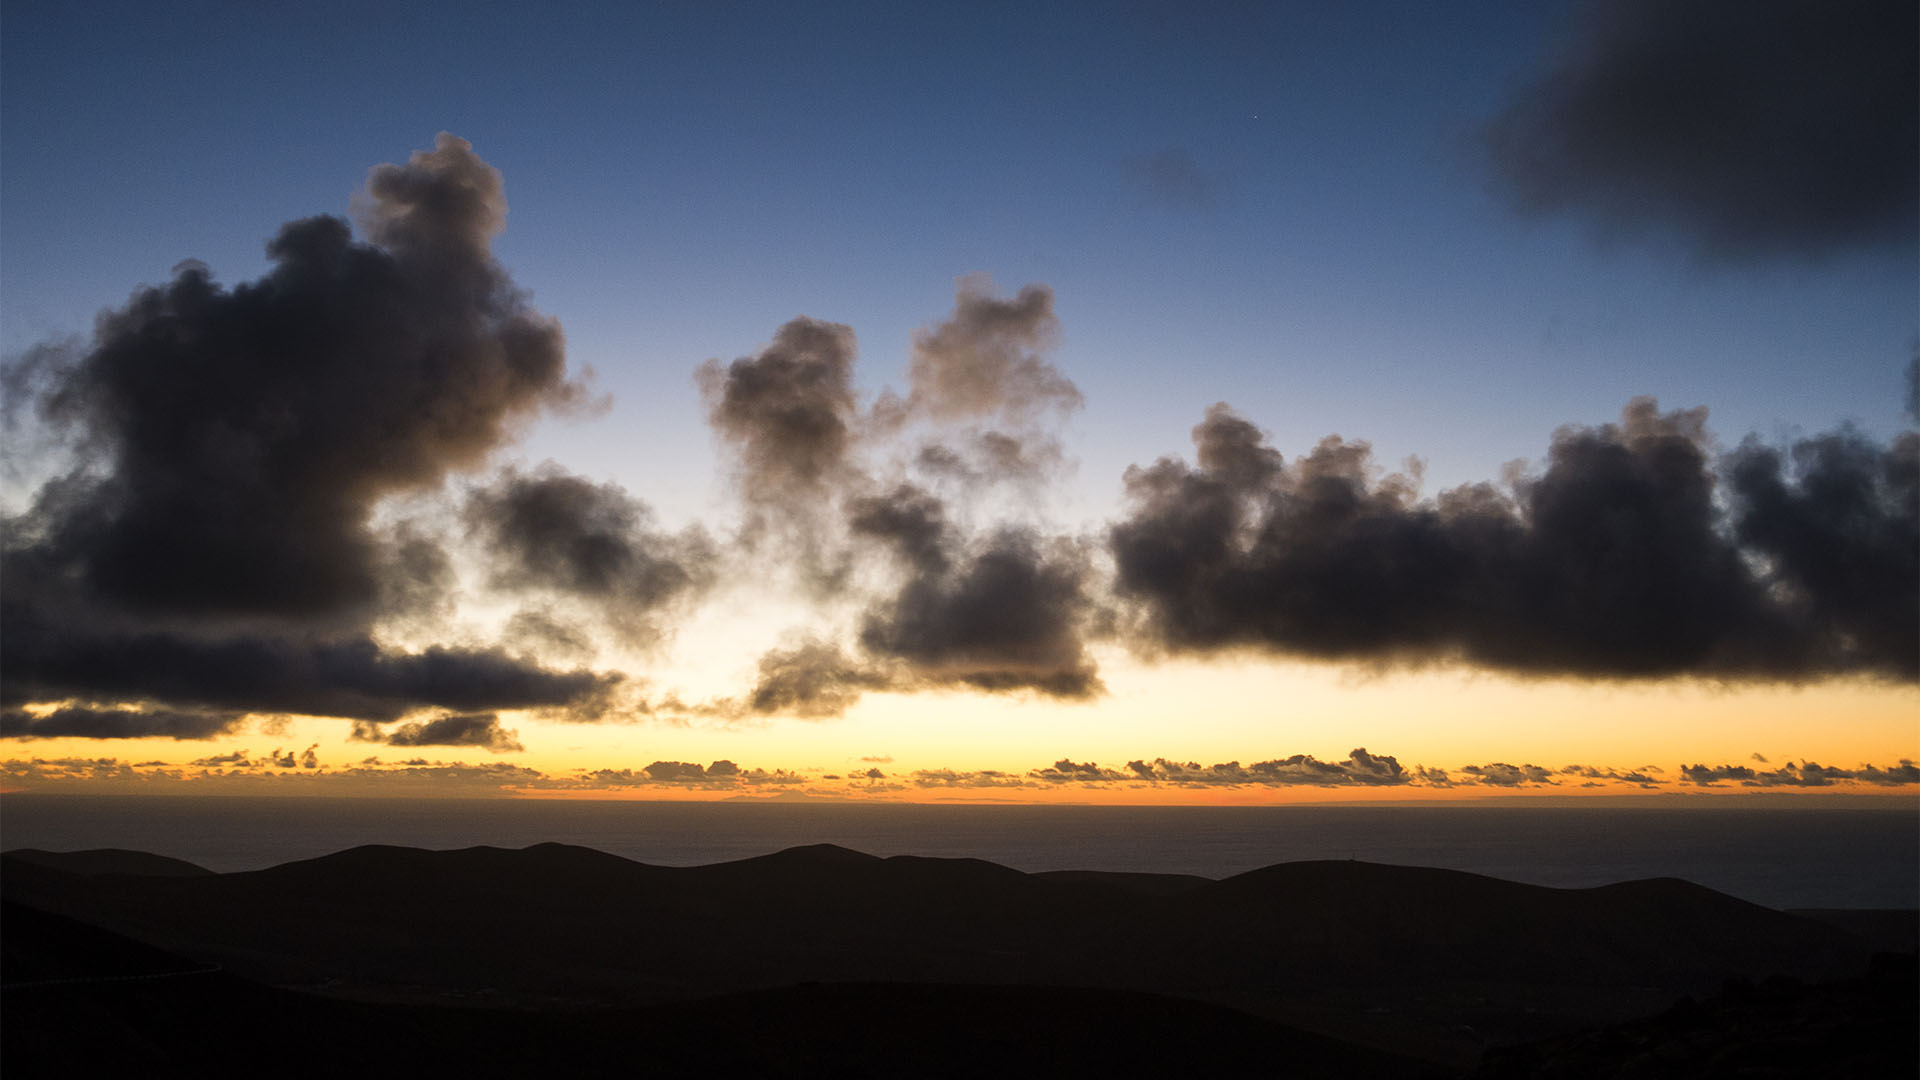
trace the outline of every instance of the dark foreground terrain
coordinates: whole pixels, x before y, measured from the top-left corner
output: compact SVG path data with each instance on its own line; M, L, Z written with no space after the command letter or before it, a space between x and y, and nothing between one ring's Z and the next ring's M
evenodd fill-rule
M583 848L544 844L523 850L362 848L251 873L214 874L189 864L135 852L13 852L1 859L0 1064L8 1076L93 1074L408 1075L647 1075L693 1069L709 1075L1446 1077L1451 1076L1915 1076L1915 980L1909 946L1914 913L1779 913L1673 879L1560 891L1449 871L1348 862L1287 863L1220 881L1169 875L1019 872L981 861L873 857L826 845L700 868L651 867Z

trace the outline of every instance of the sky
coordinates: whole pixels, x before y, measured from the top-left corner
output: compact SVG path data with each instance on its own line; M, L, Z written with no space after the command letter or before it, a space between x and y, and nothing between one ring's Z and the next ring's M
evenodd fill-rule
M0 782L7 790L1206 802L1721 792L1914 793L1920 755L1920 146L1911 3L1053 4L488 4L12 3L0 15L0 513Z

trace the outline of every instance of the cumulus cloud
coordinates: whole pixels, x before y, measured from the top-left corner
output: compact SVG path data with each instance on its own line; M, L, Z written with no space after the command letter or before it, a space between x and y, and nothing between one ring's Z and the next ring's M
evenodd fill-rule
M1027 774L1034 779L1050 783L1142 784L1192 787L1399 786L1414 783L1418 778L1390 755L1373 755L1363 748L1355 748L1344 761L1326 762L1305 753L1243 765L1238 760L1210 765L1159 758L1130 760L1124 769L1103 768L1092 762L1078 763L1066 758Z
M1920 615L1909 602L1920 579L1920 437L1905 435L1882 447L1849 433L1806 440L1782 451L1752 441L1717 463L1701 409L1662 413L1651 398L1630 402L1618 423L1556 431L1543 472L1503 485L1471 484L1422 500L1412 478L1379 474L1367 444L1328 436L1306 456L1287 464L1253 425L1219 404L1194 431L1197 465L1169 458L1125 474L1131 509L1108 532L1119 596L1133 606L1135 642L1148 650L1194 653L1239 649L1366 663L1458 662L1523 674L1618 679L1691 675L1722 679L1800 680L1853 673L1910 681L1920 676Z
M1049 542L1031 530L1007 527L971 542L947 520L942 504L924 491L904 485L884 495L855 501L850 512L852 532L888 547L905 575L895 595L868 608L860 630L860 643L870 654L901 661L911 681L937 685L964 685L988 691L1026 690L1060 698L1086 698L1102 688L1080 630L1092 607L1091 568L1085 552L1069 542Z
M230 290L215 284L205 266L183 263L170 285L140 289L124 308L103 314L86 353L58 373L36 404L46 422L76 430L103 470L77 472L43 489L21 531L35 538L35 557L77 579L90 598L134 611L187 615L330 615L363 609L377 600L381 551L371 524L372 508L384 495L433 487L451 470L475 467L535 411L572 401L580 389L567 379L559 326L529 309L489 251L505 211L500 176L463 141L443 134L432 150L372 171L360 216L373 243L355 242L344 220L321 216L287 224L267 247L275 267L262 279Z
M1482 765L1468 765L1456 770L1462 775L1454 782L1493 787L1545 786L1555 784L1553 770L1534 764L1524 764L1516 765L1503 762L1495 762Z
M793 544L810 559L816 573L831 572L824 564L824 511L838 491L858 475L854 444L859 405L850 381L857 343L848 326L801 317L784 324L761 353L725 364L710 359L696 372L711 426L736 457L737 487L749 511L746 538L756 544L770 535Z
M431 536L381 523L374 511L387 498L435 490L451 472L475 469L535 414L581 401L581 386L567 377L560 327L532 309L490 252L506 211L501 177L464 141L442 133L433 149L373 170L356 207L364 242L338 217L289 222L266 248L274 266L262 279L226 289L199 263L182 263L168 285L138 289L124 307L102 314L90 340L69 350L35 352L7 374L8 391L27 394L44 429L60 434L75 453L73 468L41 485L26 512L7 520L0 569L0 648L8 703L75 699L93 704L147 704L177 722L181 709L298 712L384 720L419 707L574 706L610 681L584 672L556 672L496 649L459 647L398 654L374 643L373 622L439 603L451 580L446 558ZM156 723L116 709L127 731Z
M1653 787L1665 782L1655 774L1665 771L1656 767L1650 766L1624 771L1608 767L1604 768L1587 765L1569 765L1560 770L1561 775L1578 777L1588 781L1613 781L1636 784L1642 787Z
M960 278L953 312L946 320L913 334L908 396L902 401L880 403L880 415L923 416L943 421L995 419L1018 425L1046 411L1068 412L1082 406L1083 398L1076 386L1047 357L1057 346L1062 329L1053 311L1053 291L1043 284L1027 284L1012 299L994 296L992 280L984 274Z
M463 513L470 529L481 538L494 562L493 585L516 594L533 590L577 600L599 611L607 625L624 643L648 645L660 636L659 614L700 594L716 577L717 549L697 527L672 536L652 528L649 508L615 484L594 484L549 463L531 474L506 469L493 484L470 491ZM554 637L550 616L546 622L520 624L521 632ZM523 610L523 617L539 621L541 615Z
M748 709L761 714L780 712L810 718L840 715L866 691L895 688L897 679L886 671L850 658L837 644L810 640L790 649L773 649L759 659L759 678L748 698Z
M623 788L650 787L719 790L798 786L806 782L806 777L798 773L780 769L742 768L732 761L723 759L704 766L692 762L656 761L641 769L607 769L583 771L578 776L555 786L591 788Z
M713 428L736 453L751 545L777 534L818 591L859 609L852 642L814 634L800 645L774 649L761 658L759 681L740 706L745 712L837 716L867 691L960 687L1078 699L1102 689L1082 637L1097 602L1097 584L1087 547L1025 523L976 528L965 522L973 497L1000 484L1033 485L1061 463L1058 443L1044 425L1080 407L1081 393L1048 358L1060 335L1050 289L1030 284L1012 297L997 296L984 275L961 279L950 316L915 333L906 393L886 392L864 412L850 386L855 343L848 328L808 319L791 321L760 354L725 365L710 361L699 374Z
M1920 116L1915 93L1920 18L1907 0L1826 4L1795 0L1761 0L1733 5L1711 0L1613 0L1583 4L1571 41L1531 83L1518 89L1484 133L1499 189L1516 207L1529 212L1580 215L1605 234L1664 231L1676 234L1703 256L1722 260L1818 256L1853 248L1912 250L1920 192Z
M1091 783L1103 783L1127 780L1128 775L1119 771L1103 768L1092 762L1077 763L1069 759L1061 759L1052 765L1030 771L1027 775L1037 780L1052 783L1072 782Z
M1730 458L1728 470L1734 536L1743 549L1763 559L1769 594L1803 632L1798 644L1811 665L1831 669L1864 668L1887 672L1910 672L1920 654L1920 617L1913 599L1920 594L1920 437L1907 432L1883 447L1855 431L1843 431L1802 440L1783 450L1749 438Z
M469 746L482 748L494 753L517 752L524 750L516 732L502 727L496 713L451 714L420 721L405 722L391 731L385 731L377 724L361 722L354 725L351 738L356 741L376 742L396 746Z
M1900 786L1920 784L1920 767L1903 758L1898 765L1884 768L1867 765L1854 769L1826 767L1810 761L1790 762L1772 770L1759 770L1746 766L1725 764L1717 766L1699 764L1683 765L1680 770L1681 782L1704 787L1724 783L1731 783L1749 787L1827 787L1839 782L1852 782L1880 786Z
M1016 788L1026 786L1025 782L1020 776L997 770L955 770L944 768L913 770L908 781L916 788Z

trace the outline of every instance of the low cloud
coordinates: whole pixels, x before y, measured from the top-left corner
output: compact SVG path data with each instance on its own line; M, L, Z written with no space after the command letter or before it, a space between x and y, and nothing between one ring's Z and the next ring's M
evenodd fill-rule
M447 715L423 721L407 721L389 732L372 723L355 723L351 736L353 740L405 747L432 746L466 746L482 748L494 753L519 752L524 750L516 731L503 728L494 713Z
M1090 564L1084 551L1068 542L1049 542L1031 530L1005 528L971 542L948 521L942 504L924 491L904 485L883 496L855 501L850 519L853 532L890 550L904 575L895 595L866 609L859 641L868 654L900 662L910 682L936 686L966 686L985 691L1030 691L1055 698L1083 699L1103 689L1082 639L1081 628L1093 607Z
M318 641L267 634L221 637L168 630L97 629L49 620L45 611L13 611L0 634L7 678L0 692L9 704L77 698L129 706L124 710L90 710L135 729L157 723L141 719L155 700L204 716L220 712L313 715L385 722L434 705L456 709L529 708L588 713L621 682L620 677L583 670L555 671L500 649L432 647L416 654L391 651L360 635ZM177 720L189 712L159 713ZM206 727L206 738L226 729Z
M1920 784L1920 767L1903 758L1898 765L1885 768L1863 765L1856 769L1825 767L1811 761L1789 762L1776 769L1759 770L1746 766L1724 764L1715 767L1701 764L1683 765L1680 770L1681 782L1703 787L1726 783L1750 787L1827 787L1843 781L1878 786L1902 786Z
M1196 763L1179 764L1160 757L1149 763L1138 759L1129 763L1128 770L1136 779L1184 785L1285 786L1402 786L1413 782L1415 778L1392 756L1370 754L1365 748L1355 748L1344 761L1323 762L1311 755L1298 754L1285 758L1258 762L1243 767L1237 762L1222 763L1203 768Z
M764 714L780 712L807 718L839 716L868 691L896 688L896 678L880 668L850 659L838 645L811 640L790 649L773 649L759 659L759 679L746 701L752 713Z
M465 519L493 559L493 587L515 594L533 591L574 600L600 613L605 626L627 645L650 645L661 636L660 615L702 593L716 579L717 548L696 528L672 536L652 528L649 508L616 485L591 483L550 463L529 474L507 469L493 484L470 491L464 510ZM549 630L552 623L522 624L521 633Z
M1503 762L1496 762L1482 765L1466 765L1457 770L1460 775L1454 779L1454 783L1494 787L1549 786L1556 784L1554 770L1533 764L1516 765Z
M607 769L584 771L556 786L590 788L666 788L716 790L750 789L768 787L794 787L808 782L804 775L786 770L744 769L729 760L722 759L705 766L691 762L657 761L641 769Z
M1162 758L1132 760L1122 769L1104 768L1092 762L1078 763L1065 759L1027 774L1035 780L1053 784L1070 783L1115 784L1192 787L1399 786L1416 782L1417 777L1391 756L1371 754L1363 748L1355 748L1344 761L1325 762L1305 753L1243 765L1236 761L1205 765Z
M63 738L168 738L178 740L209 739L231 733L241 725L244 715L232 711L147 708L116 709L69 706L38 714L22 709L0 710L0 738L16 739Z
M914 787L926 789L978 788L987 789L1018 788L1027 784L1020 776L997 770L980 770L960 771L942 768L915 770L910 774L909 783Z
M1589 781L1606 781L1632 783L1649 789L1665 782L1656 775L1665 771L1653 766L1648 766L1638 769L1623 771L1612 768L1601 768L1588 765L1569 765L1560 770L1560 775L1576 777Z
M1499 485L1469 484L1423 500L1412 477L1379 473L1367 444L1330 436L1289 464L1251 423L1218 404L1195 430L1196 464L1168 458L1126 472L1130 511L1108 532L1118 596L1133 607L1133 643L1144 651L1197 654L1243 650L1372 664L1460 663L1525 675L1641 680L1686 675L1729 681L1795 681L1854 674L1911 682L1920 678L1920 614L1909 601L1920 591L1920 436L1905 434L1883 445L1846 431L1775 447L1752 440L1716 461L1701 409L1662 413L1651 398L1630 402L1618 423L1556 431L1544 471Z

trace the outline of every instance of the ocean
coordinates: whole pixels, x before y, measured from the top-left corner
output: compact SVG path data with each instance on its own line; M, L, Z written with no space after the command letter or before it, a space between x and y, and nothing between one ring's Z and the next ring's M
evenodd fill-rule
M1769 907L1900 908L1920 906L1920 817L1911 809L1626 807L1511 805L1156 807L229 797L141 797L0 795L0 847L66 850L116 846L176 857L222 872L253 870L373 843L441 849L483 845L514 848L549 841L579 845L659 865L696 865L751 857L802 844L832 843L874 854L980 858L1025 871L1072 869L1181 873L1220 878L1284 861L1338 859L1442 867L1554 887L1585 887L1652 877L1679 877Z

